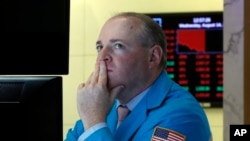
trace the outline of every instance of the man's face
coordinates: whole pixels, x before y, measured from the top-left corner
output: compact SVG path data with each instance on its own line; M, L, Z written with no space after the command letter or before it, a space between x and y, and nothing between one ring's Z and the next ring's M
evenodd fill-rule
M105 60L107 68L108 74L108 88L112 88L119 85L124 85L128 89L133 89L142 83L146 78L148 74L150 55L149 49L142 47L137 37L139 26L140 21L136 18L132 18L116 17L106 22L101 31L96 45L98 52L98 56L97 60Z

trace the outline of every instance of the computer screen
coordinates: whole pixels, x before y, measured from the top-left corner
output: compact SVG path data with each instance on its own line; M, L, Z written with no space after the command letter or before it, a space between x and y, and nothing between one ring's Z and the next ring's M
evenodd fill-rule
M166 36L167 44L167 60L166 69L170 77L179 84L187 90L191 92L201 104L205 107L222 107L223 87L223 11L216 11L214 12L206 12L160 13L145 13L158 23L162 28Z
M1 139L12 141L17 141L21 140L28 141L63 141L63 136L62 95L62 78L58 76L0 76L0 113L1 111L0 119Z
M1 35L0 42L0 75L64 75L68 74L69 68L69 24L70 0L8 0L1 2L1 10L0 14L1 18L0 35Z

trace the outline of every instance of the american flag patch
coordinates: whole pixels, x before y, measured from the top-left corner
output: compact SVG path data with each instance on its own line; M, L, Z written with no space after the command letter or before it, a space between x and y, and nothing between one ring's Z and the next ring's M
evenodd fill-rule
M172 130L167 129L159 127L156 127L153 134L151 141L185 141L185 136Z

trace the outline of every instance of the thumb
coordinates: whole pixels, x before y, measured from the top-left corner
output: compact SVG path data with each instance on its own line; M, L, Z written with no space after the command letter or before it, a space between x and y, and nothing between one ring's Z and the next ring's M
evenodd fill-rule
M110 97L112 101L116 98L117 95L121 92L124 87L125 86L121 85L119 86L118 86L112 89L110 93Z

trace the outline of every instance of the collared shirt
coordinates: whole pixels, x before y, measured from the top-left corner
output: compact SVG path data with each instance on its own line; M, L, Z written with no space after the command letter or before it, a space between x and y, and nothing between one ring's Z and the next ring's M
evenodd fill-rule
M141 93L135 97L126 104L125 104L128 108L131 112L132 111L142 99L146 94L148 92L149 88L145 90ZM116 108L120 105L124 105L119 103L121 102L119 100L118 99L117 102Z
M107 127L107 126L106 122L100 122L102 123L98 123L88 129L89 130L84 131L78 139L78 141L83 141L92 134L96 131L102 128ZM148 88L135 97L126 104L125 104L131 112L143 98L147 93L149 91L150 87ZM117 108L120 104L119 100L117 100L117 104L116 106Z

